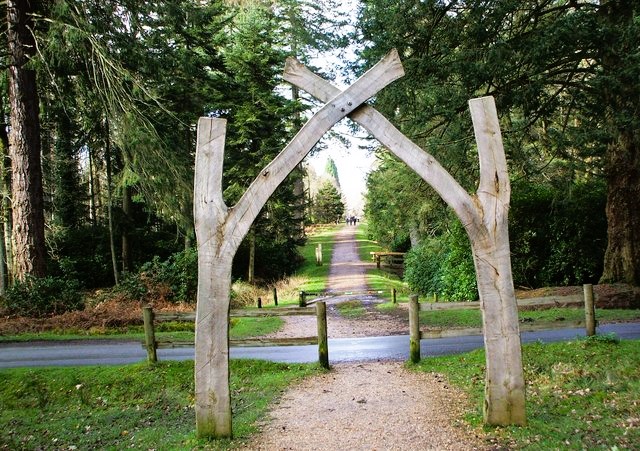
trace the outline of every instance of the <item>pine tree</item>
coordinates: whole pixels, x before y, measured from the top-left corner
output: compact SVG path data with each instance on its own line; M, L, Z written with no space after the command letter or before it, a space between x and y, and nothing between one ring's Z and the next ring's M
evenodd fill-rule
M340 193L333 183L326 181L319 190L315 198L313 205L314 222L317 223L323 224L335 222L341 220L345 211L345 207Z

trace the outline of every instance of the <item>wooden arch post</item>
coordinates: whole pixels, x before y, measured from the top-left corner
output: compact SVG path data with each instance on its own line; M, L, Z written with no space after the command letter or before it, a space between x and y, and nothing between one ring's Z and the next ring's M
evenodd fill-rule
M510 198L510 188L506 162L495 104L492 96L469 100L478 150L480 166L480 184L474 196L467 193L447 171L430 155L406 137L375 109L367 105L363 105L347 116L364 127L387 148L430 184L456 214L464 226L471 242L482 312L486 360L484 415L485 423L493 425L526 424L525 403L525 391L516 300L512 277L508 233L508 210ZM289 58L285 70L284 79L309 93L324 102L339 94L340 90L311 72L295 59Z
M222 176L226 120L201 117L198 123L194 193L194 212L196 236L198 245L198 286L196 316L195 356L195 398L196 430L198 437L232 437L231 403L229 384L229 315L232 260L240 244L263 206L275 190L331 127L392 81L405 74L396 51L392 51L347 89L334 95L303 127L275 159L262 170L235 206L226 207L222 193Z

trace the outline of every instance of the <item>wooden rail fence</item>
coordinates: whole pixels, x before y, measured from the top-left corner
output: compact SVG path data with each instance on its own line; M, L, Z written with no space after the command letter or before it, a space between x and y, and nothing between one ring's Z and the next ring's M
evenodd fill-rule
M541 322L534 324L520 323L520 332L560 329L568 328L585 327L587 336L595 335L597 323L595 315L595 305L592 284L584 284L583 289L583 295L558 296L517 300L518 308L523 309L542 307L585 307L585 321L557 321ZM483 335L483 328L466 328L444 329L436 331L421 332L419 322L419 311L426 311L472 309L480 309L480 302L474 302L418 303L418 295L411 295L409 304L410 354L410 360L416 364L420 359L420 338L435 338L454 337L470 335Z
M376 266L379 270L383 261L386 264L391 267L400 267L404 265L405 252L389 252L377 251L375 252L370 252L372 259L376 262Z
M278 338L256 338L230 339L230 345L235 347L244 346L286 346L318 344L319 362L325 368L329 368L326 305L324 301L317 301L315 307L276 308L253 310L231 310L230 317L262 317L315 315L317 319L317 335L308 337ZM142 345L147 351L147 358L149 362L157 362L157 349L167 348L188 347L195 345L193 340L178 340L158 338L155 335L155 323L174 321L195 322L195 312L165 312L157 313L153 311L152 307L143 307L143 316L145 339Z

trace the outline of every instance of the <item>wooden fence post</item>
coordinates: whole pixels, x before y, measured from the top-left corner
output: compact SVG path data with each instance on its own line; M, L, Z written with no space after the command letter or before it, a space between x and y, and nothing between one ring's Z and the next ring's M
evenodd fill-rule
M156 343L155 339L154 324L154 314L152 309L149 305L143 308L143 316L145 339L146 347L148 358L148 362L153 363L157 362Z
M396 304L397 302L397 292L396 288L392 288L392 300L393 304Z
M274 305L277 306L278 306L278 300L277 291L276 287L273 287L273 295Z
M420 360L420 335L419 312L418 296L414 294L409 297L409 314L410 336L410 361L417 364Z
M320 365L325 369L329 369L328 342L326 308L326 303L323 301L316 302L318 346L319 360Z
M306 294L304 291L300 291L299 294L299 307L306 307Z
M584 284L583 287L584 296L585 316L585 320L586 336L592 336L596 334L595 304L594 303L593 287L592 284Z

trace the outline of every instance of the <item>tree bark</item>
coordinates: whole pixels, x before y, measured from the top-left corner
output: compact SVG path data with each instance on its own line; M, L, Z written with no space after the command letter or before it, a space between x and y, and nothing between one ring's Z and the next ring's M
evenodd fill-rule
M612 138L606 152L605 165L607 184L607 203L606 207L608 240L601 283L623 282L638 286L640 282L640 209L638 205L640 197L640 145L638 103L640 88L637 78L637 71L629 69L636 66L635 58L640 41L634 21L637 8L630 7L626 2L609 0L602 2L599 10L602 29L606 38L600 47L600 57L602 66L603 100L605 107L605 125Z
M132 269L131 243L129 231L133 221L132 213L133 213L132 207L131 188L126 185L123 189L122 207L123 213L123 219L121 223L122 232L121 230L122 260L122 273L129 273Z
M18 280L23 280L28 276L44 277L46 271L46 255L44 225L44 209L41 162L39 108L35 71L25 67L36 50L33 34L32 14L35 6L35 1L25 1L7 0L7 11L9 59L9 95L11 115L11 125L9 135L9 151L12 163L12 201L13 223L14 274Z
M255 281L255 262L256 240L256 235L255 230L253 226L249 232L249 256L247 276L247 282L252 285Z
M604 269L600 282L605 283L623 282L637 286L640 285L640 210L639 206L640 194L640 143L634 136L638 132L631 130L626 130L621 132L617 141L609 146L607 157L607 202L606 207L608 242L605 254Z
M0 242L0 295L4 295L11 281L11 275L8 269L12 268L12 253L11 242L12 228L11 226L12 218L10 198L11 188L11 163L8 156L9 142L7 131L7 123L0 123L0 141L2 148L0 154L0 219L2 223ZM0 111L4 111L3 105L0 105Z
M112 261L112 267L114 279L114 283L118 285L120 281L120 276L118 266L115 239L115 234L113 216L112 174L111 153L110 130L108 119L105 119L105 153L107 193L107 210L109 235L110 249Z

